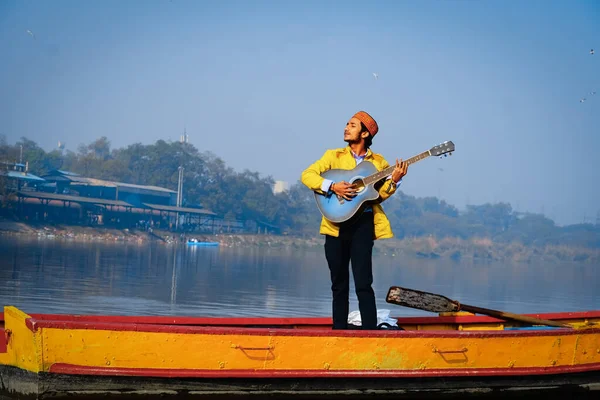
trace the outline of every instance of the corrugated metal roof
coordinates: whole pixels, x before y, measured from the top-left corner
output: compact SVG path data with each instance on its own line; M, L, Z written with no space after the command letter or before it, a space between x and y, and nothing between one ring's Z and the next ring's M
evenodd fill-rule
M22 197L42 199L53 200L70 201L76 203L87 203L103 205L108 205L128 207L134 207L134 206L126 202L119 200L112 200L86 197L67 195L49 193L39 192L18 192L18 196Z
M62 170L54 170L57 172L63 175L70 176L81 176L78 174L73 172Z
M119 182L85 177L77 175L61 175L61 177L69 181L74 183L87 185L94 186L113 187L124 188L129 188L141 190L146 190L158 192L169 193L177 193L176 191L161 187L149 185L142 185ZM51 181L56 179L52 179L52 175L47 175L45 179Z
M141 203L145 206L152 209L157 210L175 212L190 213L216 216L217 214L211 211L203 209L199 209L183 207L168 206L164 205L158 205L145 203Z
M111 182L114 184L119 187L127 187L141 189L146 189L158 191L161 191L169 193L177 193L176 191L161 187L154 186L148 185L141 185L125 183L117 182Z
M15 171L7 171L5 175L11 178L22 180L39 182L43 182L46 181L42 178L35 175L23 172Z

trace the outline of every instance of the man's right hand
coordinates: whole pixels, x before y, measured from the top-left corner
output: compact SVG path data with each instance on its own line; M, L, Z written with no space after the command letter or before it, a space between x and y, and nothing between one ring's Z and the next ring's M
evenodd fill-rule
M352 198L356 196L356 189L355 185L344 181L339 182L334 182L332 185L331 190L337 195L347 200L351 200Z

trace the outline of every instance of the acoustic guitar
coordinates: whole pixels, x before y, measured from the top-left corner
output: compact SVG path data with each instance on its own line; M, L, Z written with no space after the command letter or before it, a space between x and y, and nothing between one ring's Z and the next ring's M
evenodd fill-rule
M363 161L354 168L350 170L336 169L331 169L321 174L321 176L334 182L346 181L353 184L357 190L356 195L351 200L347 200L331 192L326 194L314 192L317 206L324 217L330 221L336 223L342 223L347 221L360 214L359 213L368 202L375 200L379 197L379 192L374 188L377 183L391 175L395 167L395 164L379 172L371 162ZM453 141L446 141L426 151L406 160L409 165L417 162L431 156L444 156L451 155L455 148Z

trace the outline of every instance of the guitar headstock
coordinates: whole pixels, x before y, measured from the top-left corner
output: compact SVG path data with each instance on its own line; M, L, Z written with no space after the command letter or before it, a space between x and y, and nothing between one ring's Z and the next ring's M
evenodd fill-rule
M455 146L453 142L451 141L446 141L442 143L433 147L429 150L430 155L433 156L444 156L451 155L455 150Z

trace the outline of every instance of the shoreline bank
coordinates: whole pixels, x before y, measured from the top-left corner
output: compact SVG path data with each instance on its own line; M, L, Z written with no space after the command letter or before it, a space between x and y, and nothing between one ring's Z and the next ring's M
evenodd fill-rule
M229 248L260 247L278 249L307 250L321 250L325 239L320 235L305 237L282 235L256 234L204 234L186 233L182 235L173 232L156 230L152 231L98 227L70 226L46 224L29 224L4 219L0 221L0 237L5 236L35 237L47 239L87 241L117 242L143 244L154 242L166 245L176 245L185 243L189 239L194 238L199 241L218 242L220 246ZM573 262L600 263L600 249L559 246L547 246L543 247L527 246L520 243L506 243L494 242L488 238L475 238L469 239L451 238L417 237L413 238L379 240L375 242L374 254L392 257L411 257L427 259L450 259L456 261L481 261L536 262Z

